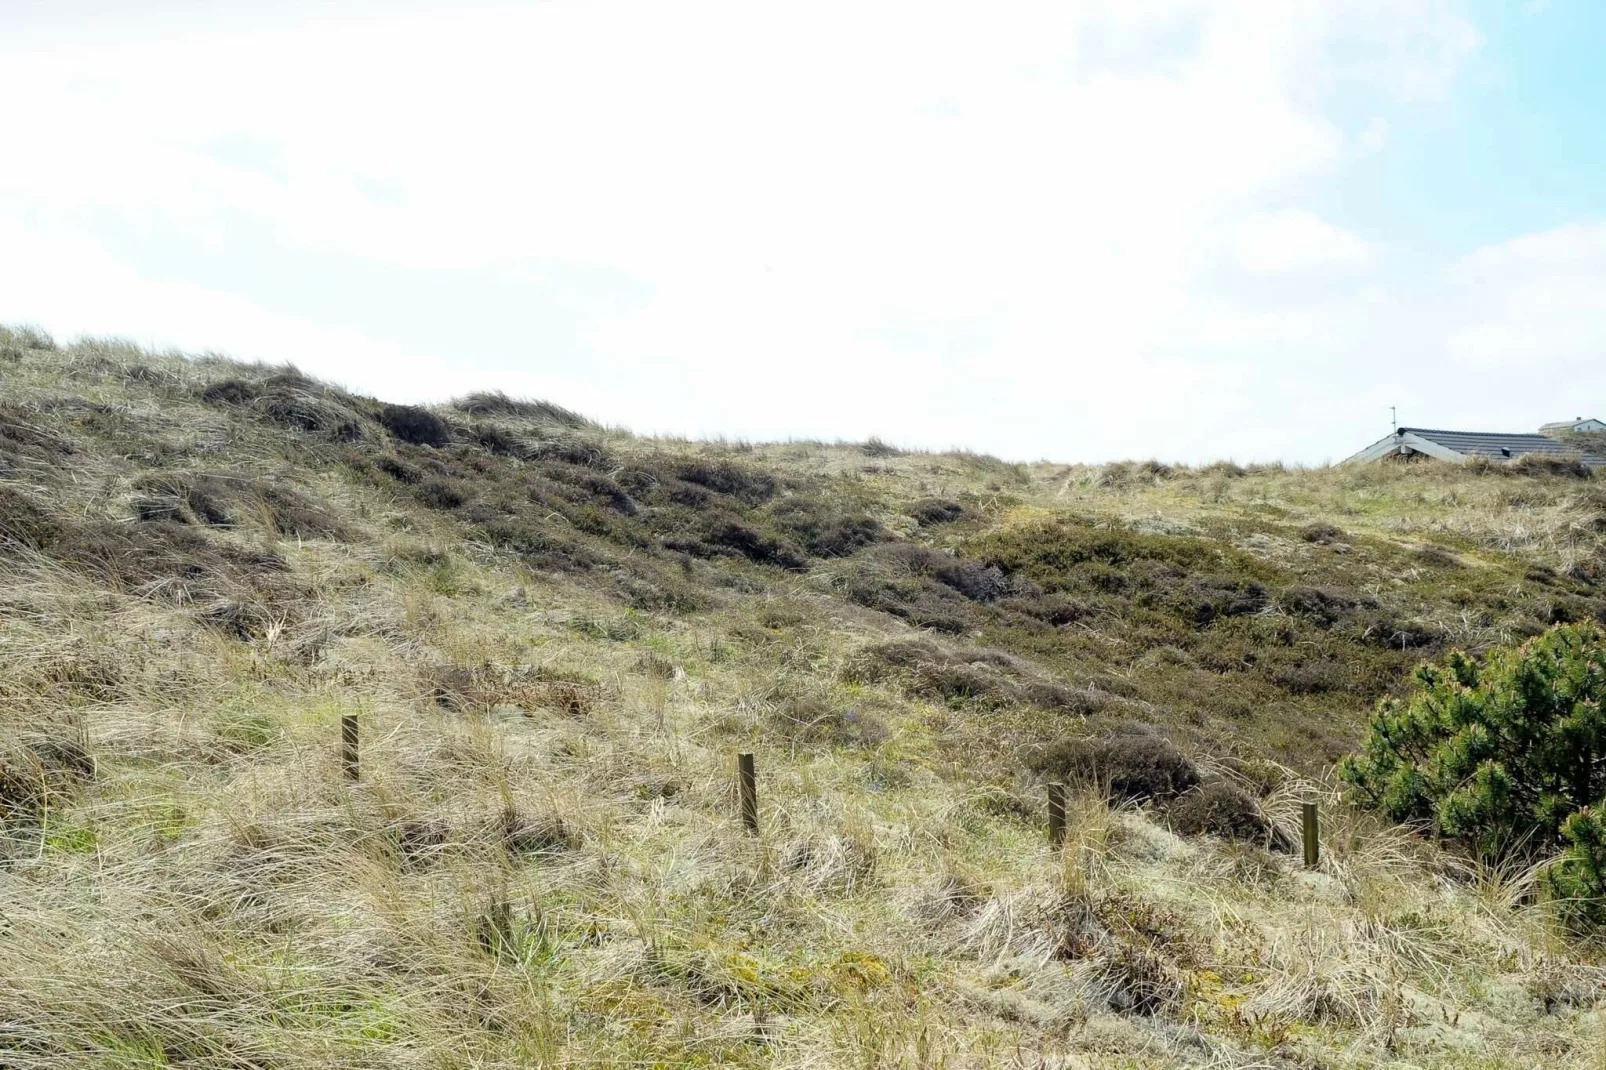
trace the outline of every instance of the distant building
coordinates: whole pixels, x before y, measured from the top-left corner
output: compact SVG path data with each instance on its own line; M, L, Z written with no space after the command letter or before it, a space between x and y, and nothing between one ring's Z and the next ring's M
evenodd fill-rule
M1580 450L1544 434L1515 434L1453 431L1402 427L1349 458L1344 463L1372 462L1394 457L1408 459L1424 457L1459 463L1481 458L1495 462L1511 461L1530 454L1560 458L1581 456ZM1606 466L1606 458L1583 453L1582 458L1590 466ZM1597 421L1575 421L1580 424L1601 423ZM1562 429L1570 430L1574 425L1568 424Z
M1606 423L1598 419L1578 417L1570 421L1560 421L1545 423L1540 429L1541 433L1548 434L1556 432L1593 432L1606 431Z

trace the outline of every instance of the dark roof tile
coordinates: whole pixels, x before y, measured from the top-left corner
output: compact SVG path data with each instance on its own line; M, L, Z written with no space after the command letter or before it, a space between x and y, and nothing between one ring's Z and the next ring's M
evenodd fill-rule
M1576 449L1549 437L1539 434L1515 434L1484 432L1464 432L1409 427L1399 428L1399 432L1409 432L1467 456L1507 459L1529 454L1556 456L1569 456L1579 453Z

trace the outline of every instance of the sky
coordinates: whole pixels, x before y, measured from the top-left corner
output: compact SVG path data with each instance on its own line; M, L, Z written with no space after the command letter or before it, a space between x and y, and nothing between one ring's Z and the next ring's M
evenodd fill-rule
M1606 410L1606 7L1597 0L1003 0L996 2L629 3L595 0L476 6L428 1L0 0L0 322L283 363L389 401L437 401L482 388L548 399L639 432L755 440L879 438L915 448L963 447L1013 459L1333 462L1389 432L1391 405L1404 425L1514 431Z

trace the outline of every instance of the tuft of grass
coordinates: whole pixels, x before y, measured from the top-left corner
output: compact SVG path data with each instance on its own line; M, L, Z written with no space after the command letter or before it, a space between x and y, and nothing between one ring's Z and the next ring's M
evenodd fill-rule
M360 404L343 392L316 382L292 367L263 378L231 377L209 383L198 390L198 397L208 404L246 410L278 426L343 442L360 441L365 435L365 418L368 414Z
M594 426L588 419L572 411L547 401L518 399L512 398L500 391L480 391L455 399L452 403L453 408L472 416L501 416L554 424L575 429L584 429Z

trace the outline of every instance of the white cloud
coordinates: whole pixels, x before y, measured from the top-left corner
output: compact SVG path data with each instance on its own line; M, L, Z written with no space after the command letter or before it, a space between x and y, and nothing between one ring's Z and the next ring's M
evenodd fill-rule
M52 232L24 226L0 216L0 289L8 319L49 325L70 324L76 333L124 338L155 348L179 347L194 352L222 349L242 358L302 364L337 382L360 378L374 383L373 370L385 369L384 387L390 395L404 398L430 396L451 369L446 363L374 340L357 329L313 323L299 318L269 313L249 299L190 282L143 278L86 238L71 231Z
M1280 272L1321 267L1364 265L1370 258L1370 249L1363 239L1308 212L1286 210L1278 212L1257 214L1244 219L1232 229L1231 242L1236 261L1246 269L1263 272Z
M1425 330L1406 302L1366 303L1389 254L1300 204L1299 193L1382 143L1388 119L1378 114L1353 142L1320 106L1334 88L1359 84L1381 99L1442 96L1479 40L1467 21L1439 0L1104 0L1076 4L824 3L792 8L732 3L555 3L465 10L344 6L342 16L188 12L164 24L64 19L0 35L0 100L28 102L7 112L7 144L27 146L26 165L0 168L0 316L290 360L387 396L443 396L486 384L539 393L643 430L888 437L941 447L959 442L1016 456L1312 454L1278 400L1301 392L1335 412L1356 387L1342 360L1377 343L1364 323L1392 325L1390 345ZM412 280L412 306L433 280L485 279L508 290L486 326L514 338L545 330L498 362L393 339L393 325L372 317L335 322L271 277L223 283L193 249L233 266L271 255L281 270L351 262ZM534 325L527 308L551 288L580 291L594 272L630 281L631 300L576 301L571 320ZM444 323L464 313L446 303L433 313Z
M1573 394L1606 387L1606 221L1568 225L1480 249L1455 265L1449 274L1462 307L1462 324L1448 337L1448 351L1465 362L1481 367L1518 364L1543 369L1545 384L1559 402Z
M1372 116L1356 140L1356 155L1360 157L1372 156L1382 151L1388 143L1389 125L1388 120L1382 116Z

